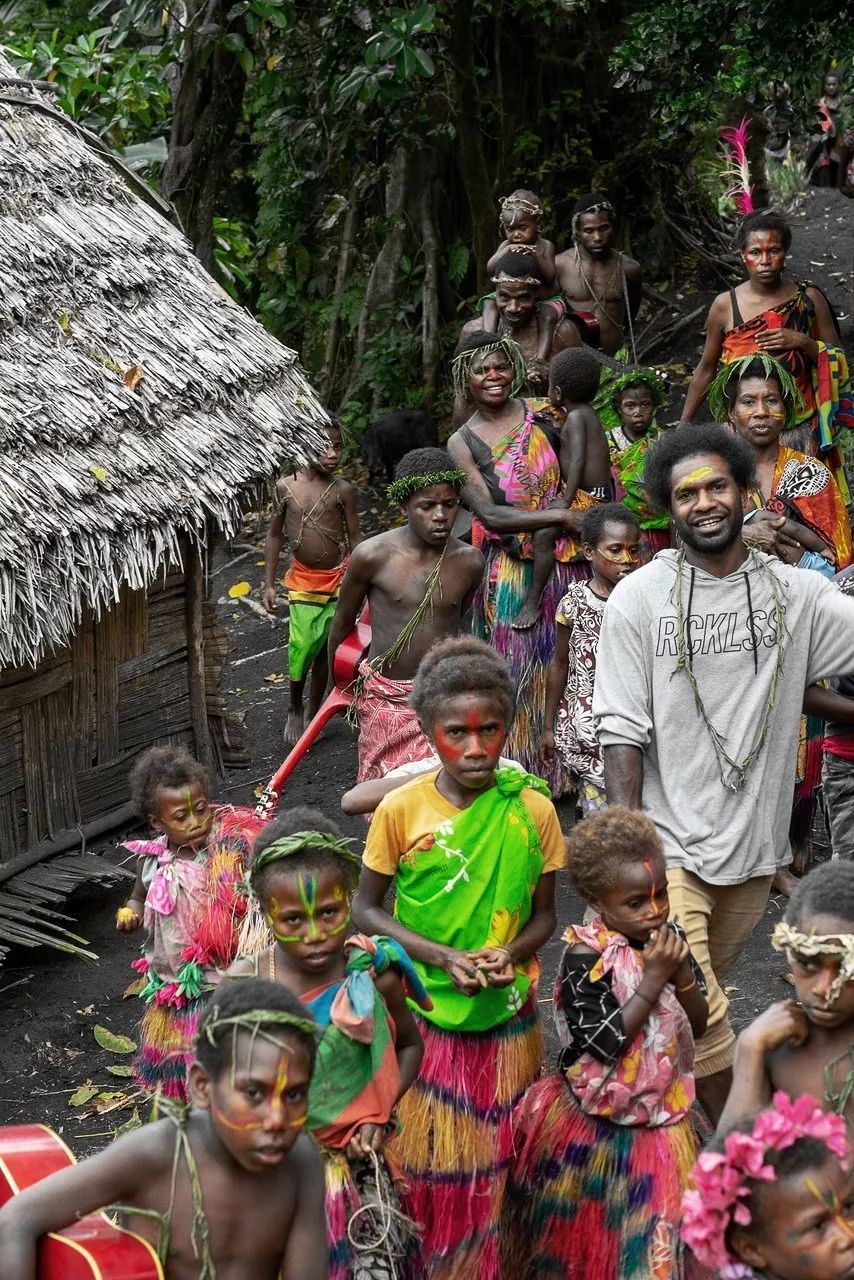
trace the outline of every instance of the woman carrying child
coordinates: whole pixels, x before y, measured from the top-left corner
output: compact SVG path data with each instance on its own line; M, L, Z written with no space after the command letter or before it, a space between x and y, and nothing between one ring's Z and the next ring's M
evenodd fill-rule
M251 841L261 822L250 809L211 805L205 769L185 751L171 746L152 747L138 759L130 775L131 795L137 813L148 818L156 838L124 841L124 847L137 856L136 880L129 899L116 915L117 930L132 933L143 923L148 931L143 957L132 964L141 974L139 996L148 1006L139 1026L139 1049L134 1062L134 1078L144 1089L186 1101L186 1081L200 1010L222 971L237 955L237 922L246 909L240 888Z
M682 1237L699 1261L724 1280L849 1280L854 1273L854 1186L844 1120L823 1111L814 1097L805 1094L792 1101L782 1090L774 1095L772 1107L721 1130L699 1159L691 1177L692 1187L684 1196Z
M697 1151L689 1111L694 1100L693 1043L706 1026L707 1006L702 975L677 924L668 924L669 906L664 858L656 829L642 813L614 806L579 823L566 843L572 882L596 913L588 925L570 926L554 994L556 1019L563 1046L559 1070L532 1085L514 1115L515 1157L509 1188L504 1247L507 1275L531 1277L560 1276L572 1280L673 1280L682 1275L678 1237L681 1198Z
M536 1007L537 949L549 939L555 926L554 878L564 859L564 843L546 784L519 771L496 768L515 712L515 688L505 661L483 642L461 636L437 643L421 661L411 697L425 733L435 746L442 767L415 777L386 796L377 808L368 837L354 910L357 925L396 938L410 953L433 1004L415 1015L426 1048L419 1076L399 1106L402 1129L391 1145L410 1183L409 1209L423 1230L423 1252L429 1280L499 1280L498 1221L511 1154L511 1110L540 1070L541 1040ZM383 905L393 883L396 895L393 918Z
M324 1160L330 1280L416 1280L421 1274L416 1231L397 1208L397 1196L384 1145L396 1129L395 1108L417 1074L422 1054L421 1038L406 1002L401 976L424 1001L424 991L403 948L388 938L348 937L350 906L360 860L338 828L315 809L295 807L271 821L255 839L249 883L276 941L264 951L233 964L230 975L252 975L284 984L304 1002L322 1030L310 1092L307 1128L319 1146Z

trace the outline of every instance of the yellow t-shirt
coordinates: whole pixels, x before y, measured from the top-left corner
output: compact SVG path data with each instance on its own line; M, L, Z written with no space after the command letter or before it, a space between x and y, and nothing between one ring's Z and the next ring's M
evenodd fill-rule
M363 865L382 875L394 876L401 858L427 838L431 842L438 824L457 815L461 811L441 795L435 785L439 770L417 776L383 798L373 816L363 856ZM550 798L526 787L520 794L537 829L544 858L542 875L559 870L565 863L565 844L554 806Z

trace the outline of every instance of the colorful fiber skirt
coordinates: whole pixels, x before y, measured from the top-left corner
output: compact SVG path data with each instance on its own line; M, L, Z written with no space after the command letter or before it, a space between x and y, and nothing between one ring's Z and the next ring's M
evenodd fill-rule
M383 1154L376 1161L365 1159L350 1161L345 1152L320 1145L325 1177L325 1202L329 1251L329 1280L423 1280L424 1272L417 1226L402 1211L392 1174Z
M547 675L554 653L556 607L571 583L589 578L590 571L588 562L556 563L541 598L540 617L535 627L517 631L512 625L529 589L533 572L533 561L514 558L493 542L483 547L487 566L473 604L473 631L508 661L517 691L517 711L511 732L507 739L504 754L517 761L529 772L545 778L556 796L563 794L567 787L564 769L556 752L552 766L544 766L538 755L538 747L543 728Z
M199 998L178 1009L171 1005L150 1003L138 1026L138 1049L133 1061L133 1074L136 1081L146 1092L158 1092L164 1097L187 1101L187 1073L194 1056L194 1048L198 1024L205 1000Z
M402 1130L389 1146L389 1152L402 1168L408 1188L401 1196L402 1207L422 1230L422 1255L429 1280L500 1280L499 1239L500 1216L512 1154L512 1112L542 1067L542 1037L536 1006L530 998L516 1016L492 1032L458 1033L444 1031L415 1014L426 1049L418 1078L397 1106Z
M678 1280L683 1274L683 1251L678 1238L681 1198L698 1151L690 1117L660 1128L620 1126L582 1113L563 1075L552 1074L536 1082L519 1105L513 1120L516 1155L509 1179L502 1231L502 1258L506 1275L522 1280Z

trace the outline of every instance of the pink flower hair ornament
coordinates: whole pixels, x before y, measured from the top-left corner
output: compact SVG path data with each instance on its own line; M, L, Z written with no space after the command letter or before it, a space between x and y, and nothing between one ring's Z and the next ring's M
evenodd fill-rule
M766 1161L767 1152L785 1150L801 1138L810 1137L822 1141L845 1169L849 1166L845 1122L843 1117L825 1112L812 1095L803 1095L794 1101L782 1090L773 1096L773 1107L763 1111L757 1116L749 1133L733 1131L724 1139L724 1152L704 1152L691 1172L692 1188L685 1192L682 1203L683 1217L681 1237L704 1266L720 1269L721 1280L736 1280L754 1273L731 1253L725 1242L730 1225L748 1226L753 1219L747 1202L752 1190L750 1183L776 1181L776 1171Z

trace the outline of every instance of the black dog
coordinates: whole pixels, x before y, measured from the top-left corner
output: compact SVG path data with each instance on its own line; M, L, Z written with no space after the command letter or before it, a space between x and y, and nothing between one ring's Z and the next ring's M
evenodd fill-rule
M392 412L368 428L362 436L360 447L361 456L368 468L371 485L377 485L393 480L395 467L405 454L414 449L439 445L436 422L423 410L403 410Z

